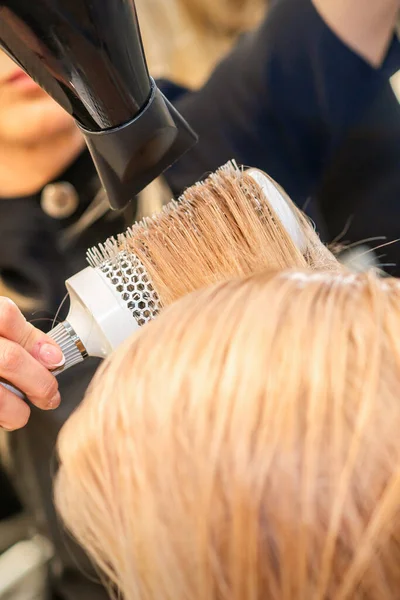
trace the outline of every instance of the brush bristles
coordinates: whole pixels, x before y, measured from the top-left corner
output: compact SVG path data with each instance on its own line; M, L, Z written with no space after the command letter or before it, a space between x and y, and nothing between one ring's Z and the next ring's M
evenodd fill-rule
M185 192L178 202L172 201L158 214L136 224L117 240L109 240L102 246L90 252L89 259L93 266L99 266L101 261L109 260L121 250L135 254L146 270L160 299L161 305L165 306L192 291L231 277L244 276L266 269L303 268L310 267L339 268L336 260L323 246L305 217L292 205L308 242L305 254L299 251L271 207L260 186L233 163L229 163L208 178L205 182L194 185Z

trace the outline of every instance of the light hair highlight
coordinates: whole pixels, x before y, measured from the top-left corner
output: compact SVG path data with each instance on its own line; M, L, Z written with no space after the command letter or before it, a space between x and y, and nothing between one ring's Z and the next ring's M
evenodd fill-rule
M126 600L294 600L396 600L400 590L400 438L400 285L396 279L381 280L374 274L291 272L258 273L247 278L228 281L197 292L175 303L123 345L100 369L85 400L61 432L58 447L62 466L56 482L56 503L67 525Z
M276 212L273 202L258 182L252 177L233 163L229 163L203 181L187 189L178 202L172 201L161 212L134 225L119 241L119 247L135 254L144 266L163 307L193 291L232 277L245 276L267 269L302 268L338 270L342 268L336 259L321 242L311 223L278 185L273 182L292 212L304 239L301 249L297 246Z

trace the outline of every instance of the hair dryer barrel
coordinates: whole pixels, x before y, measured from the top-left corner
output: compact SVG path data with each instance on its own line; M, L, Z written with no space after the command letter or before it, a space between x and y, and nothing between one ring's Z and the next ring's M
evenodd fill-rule
M161 94L148 74L135 7L134 0L22 0L0 0L0 45L36 82L73 116L82 130L113 208L120 208L136 194L167 168L195 143L196 137L184 120Z
M66 0L62 1L48 0L0 0L0 36L8 51L34 79L68 111L85 128L91 131L98 131L122 125L138 114L150 96L151 86L143 51L140 33L133 2L129 0Z

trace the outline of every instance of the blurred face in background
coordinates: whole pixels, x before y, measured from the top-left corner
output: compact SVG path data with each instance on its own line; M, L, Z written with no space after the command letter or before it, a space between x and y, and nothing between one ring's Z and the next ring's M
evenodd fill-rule
M62 134L75 128L74 122L71 116L67 113L10 59L4 52L0 50L0 145L5 146L9 145L26 146L35 145L48 138Z

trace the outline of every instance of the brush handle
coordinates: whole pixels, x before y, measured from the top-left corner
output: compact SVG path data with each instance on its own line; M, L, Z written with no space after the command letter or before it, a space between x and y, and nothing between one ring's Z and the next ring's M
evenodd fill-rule
M17 396L22 399L26 399L26 396L17 388L16 388L10 384L9 384L5 381L0 381L0 385L2 386Z
M87 355L84 348L79 348L77 341L78 338L68 322L64 321L52 329L47 335L56 342L63 352L65 358L65 362L63 366L51 372L56 376L70 367L83 361ZM0 380L0 384L8 390L23 400L27 399L25 394L20 390L4 380Z

